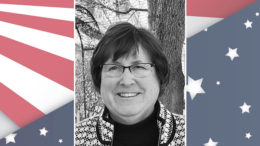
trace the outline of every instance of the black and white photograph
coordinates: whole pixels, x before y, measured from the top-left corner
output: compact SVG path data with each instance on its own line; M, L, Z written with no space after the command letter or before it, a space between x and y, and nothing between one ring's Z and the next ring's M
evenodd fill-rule
M75 88L74 113L75 123L74 136L75 146L103 146L107 145L112 146L185 146L186 137L185 106L184 88L185 82L185 0L75 0L75 7Z

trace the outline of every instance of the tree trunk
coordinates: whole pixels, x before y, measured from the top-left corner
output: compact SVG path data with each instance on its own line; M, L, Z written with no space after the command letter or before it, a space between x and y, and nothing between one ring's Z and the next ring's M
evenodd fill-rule
M175 113L182 114L185 107L184 98L184 91L183 93L184 85L184 76L182 70L182 66L181 61L182 51L184 40L185 26L184 22L185 16L185 0L147 0L148 4L148 15L149 27L150 29L160 41L162 45L164 53L165 53L170 65L170 79L168 87L166 89L164 95L160 99L166 106L170 111Z

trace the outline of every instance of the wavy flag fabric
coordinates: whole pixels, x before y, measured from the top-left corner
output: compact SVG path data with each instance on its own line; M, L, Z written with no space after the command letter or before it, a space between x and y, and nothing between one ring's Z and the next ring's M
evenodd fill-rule
M73 117L73 101L72 101L58 109L39 119L15 132L8 135L4 138L0 140L0 146L55 146L73 146L73 135L74 137L73 128L74 128L73 123L74 122Z
M258 1L256 0L206 0L186 0L187 5L186 6L186 16L187 14L186 21L186 37L188 38L196 34L201 31L205 30L212 25L217 23L238 11L248 6L254 2Z
M0 0L0 126L0 145L69 145L73 145L73 105L72 101L74 97L74 45L74 1L70 0L59 1L55 0ZM190 86L186 86L192 98L187 98L188 145L216 145L222 143L237 145L257 142L257 127L253 127L260 121L254 117L257 112L256 99L257 84L258 80L256 74L260 74L251 63L257 65L257 49L254 48L259 31L258 26L259 19L255 5L259 5L259 1L248 8L238 13L224 21L189 39L187 51L188 79ZM215 23L255 1L255 0L228 3L221 1L217 2L227 4L223 10L220 4L215 4L200 0L195 1L187 0L187 18L186 31L191 32L193 26L198 26L201 31L210 25L202 25L210 21ZM213 14L209 10L227 12L231 10L226 16ZM202 85L194 91L192 87ZM231 135L228 142L228 137L223 134ZM201 11L208 7L207 11ZM240 17L240 21L234 19ZM232 4L237 4L234 8ZM237 25L242 28L235 27Z
M38 0L0 0L0 88L0 138L40 118L73 100L74 96L74 44L74 0L65 0L61 1L55 0L46 0L42 1Z
M187 40L187 103L187 145L222 146L243 146L247 145L254 146L259 145L260 141L259 137L260 129L259 127L260 119L259 115L260 111L259 105L260 101L259 95L260 71L259 65L260 59L259 55L260 51L259 47L260 45L260 2L258 1L248 7L236 13L204 31L197 34Z

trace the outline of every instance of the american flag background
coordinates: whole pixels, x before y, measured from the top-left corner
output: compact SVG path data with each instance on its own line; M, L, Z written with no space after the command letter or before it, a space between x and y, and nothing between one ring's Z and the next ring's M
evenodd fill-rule
M73 127L74 69L74 50L75 46L74 39L74 0L59 0L0 0L0 101L0 145L16 145L20 146L41 145L66 145L71 146L73 142ZM204 145L208 146L221 145L253 145L259 142L257 138L257 128L256 123L260 123L257 117L257 91L258 87L257 44L259 29L257 29L259 18L259 1L246 9L230 17L230 15L247 6L252 4L255 0L244 1L240 0L217 0L212 1L202 0L187 0L187 13L186 26L187 36L192 38L188 39L187 58L187 74L189 83L187 89L193 85L198 86L197 91L189 90L193 97L187 96L187 119L188 125L187 138L188 145ZM211 25L220 21L216 26L207 28ZM195 34L202 30L199 34Z
M74 137L73 128L74 128L73 123L73 102L71 102L56 110L26 126L15 132L8 135L0 141L0 146L5 146L9 145L18 146L68 146L73 146L73 135Z
M66 104L73 101L74 97L74 50L75 46L74 39L74 0L65 0L61 1L55 0L46 0L42 1L38 0L0 0L0 89L0 139L2 138L0 145L14 143L14 141L7 141L8 138L3 138L8 135L12 137L12 133L23 127L61 107ZM20 139L22 135L16 133L15 139ZM31 131L32 134L37 135L41 126L35 132ZM73 126L73 118L69 114L72 122L69 126ZM73 111L73 106L70 106L70 110ZM17 142L17 145L24 145L22 144Z
M246 7L257 1L258 0L186 0L186 21L185 19L186 27L186 37L188 38L213 25L221 21L229 16Z
M260 100L259 96L260 70L259 64L260 60L259 56L260 52L260 2L258 1L248 7L240 11L211 27L195 35L187 40L187 87L187 145L222 146L256 146L260 144L259 134L260 130L259 126L260 120L260 110L259 106Z

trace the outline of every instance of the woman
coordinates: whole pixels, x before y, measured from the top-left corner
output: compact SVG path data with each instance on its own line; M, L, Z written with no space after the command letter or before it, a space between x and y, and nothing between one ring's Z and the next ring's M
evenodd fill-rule
M105 34L96 47L91 60L91 74L96 90L100 95L104 103L105 107L101 115L87 119L78 124L76 128L76 139L75 144L78 146L84 145L88 146L101 145L124 146L183 146L185 137L184 120L182 116L171 113L157 100L163 93L164 89L168 82L169 78L169 72L168 63L166 58L159 43L153 35L148 31L141 28L137 28L129 23L120 23L110 28Z

